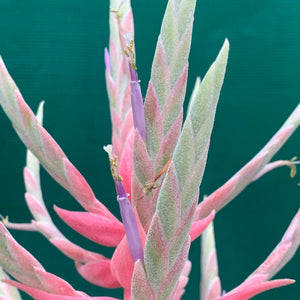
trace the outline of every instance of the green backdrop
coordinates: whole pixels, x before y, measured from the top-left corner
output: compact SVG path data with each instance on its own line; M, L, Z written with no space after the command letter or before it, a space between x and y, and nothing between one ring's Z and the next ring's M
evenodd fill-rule
M45 126L58 142L70 159L84 175L100 200L117 214L118 208L106 156L101 147L110 142L111 129L108 103L104 81L103 49L108 43L108 0L50 0L0 0L0 53L27 102L34 111L41 100L46 100L44 122ZM188 96L197 75L203 76L219 51L225 37L229 39L231 47L227 73L219 104L206 171L201 190L201 195L208 194L221 185L259 151L259 150L277 130L299 102L300 54L300 2L295 0L227 0L199 0L196 9L193 40L190 61ZM292 180L286 167L274 171L253 184L217 215L215 225L220 273L223 289L228 291L240 283L259 265L278 242L299 206L299 175ZM25 158L25 148L18 139L4 113L0 110L0 186L1 192L0 213L9 216L11 221L25 222L31 219L24 202L22 174ZM145 93L157 37L167 0L137 1L132 1L135 16L137 60L143 92ZM77 290L83 290L90 295L108 295L121 297L120 291L105 291L86 282L76 273L72 261L66 258L37 233L12 232L17 240L37 257L47 270L67 279ZM58 227L72 240L87 248L109 256L113 250L95 245L71 230L57 218L52 208L53 204L72 210L80 209L79 205L43 171L41 177L45 202ZM183 299L198 299L199 281L199 240L192 245L190 258L194 262L187 291ZM300 299L300 288L299 284L268 292L254 299ZM275 158L280 159L289 159L295 155L300 155L299 131L298 130ZM300 252L276 277L300 279Z

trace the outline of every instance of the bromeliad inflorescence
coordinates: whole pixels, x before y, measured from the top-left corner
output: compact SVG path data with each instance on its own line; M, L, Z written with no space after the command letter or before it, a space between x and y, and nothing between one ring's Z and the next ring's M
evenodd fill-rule
M15 224L3 219L0 225L0 264L4 272L0 268L2 298L8 300L20 300L18 288L37 300L116 299L108 297L91 297L84 293L76 290L68 283L57 276L46 271L40 263L13 238L7 228L39 231L58 249L73 261L79 274L92 284L109 289L122 288L125 300L178 300L184 294L191 267L188 257L191 243L202 234L201 300L245 300L270 289L293 283L290 279L270 280L292 257L300 245L300 210L296 214L280 242L266 260L236 288L224 294L219 276L212 221L217 213L240 193L248 185L273 169L284 165L291 167L291 176L295 175L297 160L269 162L300 124L300 105L297 106L285 123L256 156L222 186L198 203L199 189L205 168L218 100L225 74L230 43L226 39L216 59L201 82L197 79L190 100L185 120L183 120L183 105L186 89L189 57L196 0L169 0L158 39L145 101L142 96L135 59L133 17L129 0L111 0L109 49L105 49L106 80L112 124L112 144L104 147L109 156L110 167L116 190L122 221L118 220L97 198L86 181L42 124L43 104L39 107L37 116L32 112L0 59L0 104L20 138L28 149L24 178L26 188L25 199L34 218L27 224ZM115 248L112 257L106 257L96 252L86 250L70 241L58 229L53 222L44 202L40 182L39 169L40 165L82 205L83 211L69 211L55 206L54 210L70 227L97 244Z

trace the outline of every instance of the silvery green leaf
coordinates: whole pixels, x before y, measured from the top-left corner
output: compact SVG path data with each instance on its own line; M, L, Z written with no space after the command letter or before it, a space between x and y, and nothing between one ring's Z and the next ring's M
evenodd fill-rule
M180 136L173 155L173 160L169 167L160 190L157 202L157 207L149 229L145 247L145 267L148 279L155 293L166 295L167 291L171 293L175 286L181 272L181 268L173 269L175 265L182 266L181 262L189 239L189 232L193 219L198 197L198 193L206 161L216 108L225 73L229 48L229 44L226 39L224 44L217 58L208 71L201 84L196 84L195 90L192 97L189 110ZM164 279L170 276L174 279L172 289L168 284L168 289L163 284Z

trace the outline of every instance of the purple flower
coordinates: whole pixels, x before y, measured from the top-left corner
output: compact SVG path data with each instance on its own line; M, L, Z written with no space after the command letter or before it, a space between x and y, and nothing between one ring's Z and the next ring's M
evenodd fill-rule
M131 100L132 110L133 114L134 126L139 132L144 141L146 140L146 129L144 111L144 107L140 84L140 80L138 80L137 69L135 62L135 58L133 46L134 46L133 40L131 40L127 45L126 49L124 49L124 53L125 53L128 59L128 64L130 73L131 81L130 83L131 87Z
M104 150L108 153L110 162L112 176L114 180L117 194L117 199L119 203L121 216L122 220L125 230L126 234L131 255L134 262L138 260L138 259L143 260L144 256L143 249L139 233L137 224L134 213L123 184L123 180L121 176L120 176L118 172L117 157L113 157L112 150L112 145L104 146Z

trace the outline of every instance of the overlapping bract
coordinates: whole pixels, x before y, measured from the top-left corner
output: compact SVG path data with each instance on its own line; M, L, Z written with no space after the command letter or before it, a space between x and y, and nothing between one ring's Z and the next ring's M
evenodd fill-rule
M244 167L226 183L205 199L197 206L200 185L204 171L217 104L225 73L229 44L225 39L222 49L201 83L197 80L190 101L186 119L183 124L183 101L185 97L188 66L188 61L196 0L169 0L157 45L144 107L146 130L146 140L133 126L128 59L122 52L126 45L124 35L129 35L133 41L133 21L130 1L112 0L110 10L110 33L109 50L105 49L106 79L112 123L112 140L114 155L118 157L118 171L122 178L126 192L130 194L142 246L144 250L144 260L133 262L123 224L98 200L84 178L68 159L62 150L42 125L42 105L36 117L24 100L0 58L0 104L11 121L17 133L28 149L24 178L26 187L25 199L34 219L29 226L6 223L9 228L30 228L40 232L56 247L74 261L76 269L87 280L93 284L108 288L123 287L125 299L180 299L188 281L191 263L187 258L191 243L206 229L202 243L202 300L244 300L269 289L292 283L290 279L269 281L293 256L300 244L300 212L297 213L281 241L263 264L238 287L225 295L221 295L221 283L219 278L213 232L211 223L216 213L253 181L274 167L269 162L276 153L300 124L300 104L281 128L260 152ZM11 286L3 286L6 299L18 300L19 296L14 286L24 291L37 300L46 299L61 300L66 299L114 299L107 297L91 297L74 289L64 280L46 271L34 257L16 242L6 228L0 223L0 266L17 281L11 280L4 273L5 282ZM71 193L86 211L72 212L62 208L54 207L59 216L72 228L96 243L116 248L111 259L84 249L70 241L56 228L44 204L40 185L39 170L40 163L55 180Z

